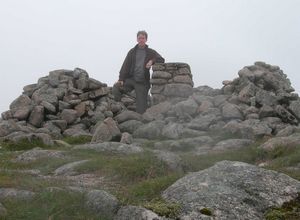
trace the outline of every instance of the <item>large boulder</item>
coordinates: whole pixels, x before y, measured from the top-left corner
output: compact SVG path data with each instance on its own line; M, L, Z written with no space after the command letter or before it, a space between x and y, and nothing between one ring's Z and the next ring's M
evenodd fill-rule
M158 139L162 137L162 130L165 124L164 121L158 120L156 120L149 123L143 125L138 128L133 134L134 137L139 138L154 139Z
M118 123L120 123L130 120L136 120L140 121L142 120L142 116L138 113L133 111L126 110L119 114L114 118Z
M172 104L170 102L166 101L165 101L158 104L152 106L148 108L144 114L143 113L143 118L144 118L149 121L150 121L161 118L163 116L172 108Z
M215 115L209 114L211 115L200 115L190 121L187 125L188 128L190 128L198 130L208 130L209 126L215 123L218 119Z
M236 105L229 103L227 103L223 105L222 110L222 114L224 119L227 120L235 119L239 119L243 120L243 115L239 107Z
M298 147L300 144L300 136L299 134L295 134L285 137L277 137L271 138L261 145L260 148L261 148L267 151L271 151L278 147L282 147L284 146L288 148L289 147Z
M163 192L162 197L168 201L175 202L181 204L182 212L179 219L251 219L255 220L264 219L264 214L266 210L272 207L278 207L287 202L297 198L300 187L300 182L284 174L276 173L278 172L263 169L246 163L229 161L222 161L207 169L197 172L189 174L177 181Z
M133 134L135 130L137 130L139 127L143 125L144 124L140 121L136 120L129 120L124 122L120 124L119 123L119 127L122 133L123 132L127 132Z
M119 202L116 197L107 192L103 190L92 190L86 194L85 199L85 207L99 216L105 218L111 218L116 215L120 205Z
M111 118L107 118L100 124L99 124L94 133L92 139L92 143L94 143L106 141L116 140L120 139L121 135L120 129L119 128L116 122Z
M78 114L76 110L70 109L64 109L61 113L60 118L61 116L61 119L66 121L68 123L66 124L71 124L75 122L78 117Z
M44 107L42 106L35 106L32 111L29 117L28 122L34 126L37 127L41 127L44 120Z
M257 119L248 119L246 120L241 122L237 121L230 121L222 128L226 131L235 135L240 136L247 139L255 139L260 138L266 136L270 136L272 132L272 129L266 124L268 123L264 123Z
M30 98L26 95L22 94L24 95L21 95L11 103L9 107L10 107L11 111L13 109L18 109L26 107L32 104L32 102Z
M182 117L187 116L185 115L193 116L195 115L197 111L198 105L195 100L191 98L184 101L178 102L180 103L175 104L174 108L174 112L175 110L177 116Z

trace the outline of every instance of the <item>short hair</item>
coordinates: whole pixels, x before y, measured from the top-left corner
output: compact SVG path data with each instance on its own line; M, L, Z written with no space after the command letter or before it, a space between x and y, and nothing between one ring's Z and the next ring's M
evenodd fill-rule
M148 35L146 31L144 30L139 31L137 33L137 37L140 35L144 35L146 38L147 40L148 36Z

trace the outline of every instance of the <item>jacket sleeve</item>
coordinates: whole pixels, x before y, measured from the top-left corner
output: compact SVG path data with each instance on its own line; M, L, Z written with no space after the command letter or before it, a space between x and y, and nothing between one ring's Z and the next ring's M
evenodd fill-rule
M119 75L119 80L124 81L126 77L127 74L128 76L128 72L131 70L129 70L130 66L130 59L131 49L127 54L125 59L120 70Z
M159 53L154 50L154 58L152 60L154 65L154 63L164 63L165 61L165 60Z

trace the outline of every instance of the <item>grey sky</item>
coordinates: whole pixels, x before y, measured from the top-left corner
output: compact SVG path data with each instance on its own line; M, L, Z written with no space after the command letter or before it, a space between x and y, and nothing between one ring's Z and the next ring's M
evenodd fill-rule
M156 50L169 62L187 62L191 67L194 79L195 86L206 85L221 89L223 79L230 80L236 77L239 69L256 61L261 60L274 65L279 65L289 77L296 92L300 93L300 74L297 65L300 59L300 1L296 0L159 0L146 1L130 0L112 0L108 1L92 0L0 0L0 64L1 68L0 95L0 112L7 110L10 103L22 93L23 86L37 82L38 78L47 75L49 71L57 69L72 69L79 67L87 70L91 77L107 83L111 86L118 78L118 72L128 50L136 44L136 31L145 29L149 34L148 45Z

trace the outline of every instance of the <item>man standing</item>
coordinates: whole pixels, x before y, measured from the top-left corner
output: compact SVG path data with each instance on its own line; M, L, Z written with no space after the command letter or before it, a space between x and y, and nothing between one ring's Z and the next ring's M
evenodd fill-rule
M141 114L145 112L147 108L147 102L148 92L150 88L150 71L151 66L155 63L164 63L164 58L158 53L154 50L148 47L147 43L146 45L148 35L146 31L138 31L137 36L137 40L138 44L133 48L129 51L125 59L121 68L119 76L119 80L114 84L113 89L113 94L116 101L120 101L121 97L121 90L128 92L132 91L134 88L136 95L136 112Z

